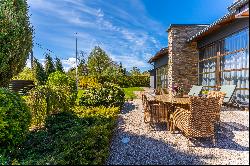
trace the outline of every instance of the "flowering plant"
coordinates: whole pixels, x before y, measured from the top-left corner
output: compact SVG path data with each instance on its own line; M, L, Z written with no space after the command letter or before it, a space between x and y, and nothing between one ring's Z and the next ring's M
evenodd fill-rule
M172 87L172 91L175 95L179 95L183 93L184 91L183 87L179 86L178 84L174 84Z

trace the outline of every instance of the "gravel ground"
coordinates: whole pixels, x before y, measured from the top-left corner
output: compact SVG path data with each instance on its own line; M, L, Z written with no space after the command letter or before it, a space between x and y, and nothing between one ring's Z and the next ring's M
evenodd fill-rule
M186 146L188 141L181 133L173 134L166 130L166 126L164 124L153 128L143 122L143 112L141 99L139 98L132 101L126 102L122 111L118 118L118 125L110 147L111 152L106 164L109 165L145 165L149 164L154 165L166 165L170 164L193 165L217 164L234 165L249 165L249 112L223 108L221 115L221 125L217 137L217 145L214 147L209 139L203 139L195 140L190 143L191 147Z

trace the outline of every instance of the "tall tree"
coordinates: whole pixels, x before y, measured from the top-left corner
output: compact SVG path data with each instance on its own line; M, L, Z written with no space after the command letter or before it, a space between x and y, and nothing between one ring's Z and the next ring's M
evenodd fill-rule
M131 71L130 72L132 76L136 76L141 75L140 69L136 67L133 67Z
M56 56L56 61L55 65L56 71L59 71L64 73L63 65L62 64L61 60L57 57Z
M0 86L7 86L9 83L11 78L21 72L24 67L29 54L32 48L32 35L33 31L29 21L27 0L0 0Z
M41 63L39 63L37 59L34 59L33 63L34 69L33 67L35 78L36 80L38 85L43 85L45 84L47 79L46 74L43 67Z
M92 51L89 56L87 65L89 70L89 73L92 75L102 75L102 74L110 65L112 61L110 57L108 56L104 50L103 50L98 46L96 46Z
M78 59L79 62L78 67L78 72L79 76L84 76L88 75L88 70L86 62L86 53L84 51L80 51L80 53Z
M46 54L45 59L45 72L47 77L52 73L56 71L55 67L54 66L52 56L51 58L50 54Z
M125 75L125 71L123 67L121 61L119 67L119 72L123 75Z

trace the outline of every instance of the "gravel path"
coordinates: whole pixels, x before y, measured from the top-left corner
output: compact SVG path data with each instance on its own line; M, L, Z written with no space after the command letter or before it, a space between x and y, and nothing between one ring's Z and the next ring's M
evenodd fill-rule
M233 110L228 110L224 109L221 114L221 124L220 131L217 135L217 145L213 148L209 139L202 139L193 141L193 146L189 147L187 145L187 139L181 133L171 134L166 128L164 124L153 128L143 122L143 112L141 99L139 98L132 101L126 102L122 111L118 119L118 125L111 144L111 153L107 161L107 165L144 165L149 164L154 165L183 164L196 165L215 164L236 165L249 164L249 112Z

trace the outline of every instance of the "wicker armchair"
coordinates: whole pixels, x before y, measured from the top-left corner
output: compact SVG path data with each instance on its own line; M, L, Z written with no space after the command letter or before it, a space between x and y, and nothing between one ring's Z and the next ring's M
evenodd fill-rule
M145 98L146 99L145 102L144 117L144 121L145 123L149 123L150 125L158 123L167 123L167 131L169 127L169 118L170 114L168 105L162 102L158 101L149 101Z
M213 142L214 145L215 143L215 134L214 125L216 117L216 110L218 110L218 98L212 97L198 97L192 96L194 97L190 97L190 107L189 109L177 108L177 109L170 117L170 130L175 133L175 127L179 128L188 138L193 137L208 137L212 138Z
M219 98L218 101L218 109L216 111L216 122L218 122L219 124L220 120L220 114L222 106L226 93L219 91L209 91L207 97L215 97Z

